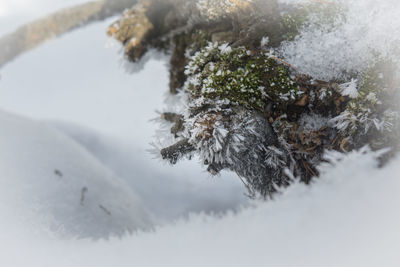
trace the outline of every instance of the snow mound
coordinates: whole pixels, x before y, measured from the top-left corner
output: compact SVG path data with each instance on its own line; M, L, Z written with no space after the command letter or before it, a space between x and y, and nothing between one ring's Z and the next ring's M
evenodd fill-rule
M382 169L377 167L376 154L364 150L344 155L336 153L330 154L326 158L331 162L321 167L321 178L314 183L312 187L296 182L273 201L256 203L238 213L228 213L222 216L210 216L202 214L193 215L187 220L180 220L175 223L156 228L154 232L140 233L120 239L113 238L96 242L88 240L47 240L43 238L33 238L28 235L16 240L8 238L9 232L5 233L7 243L2 242L4 255L0 259L1 266L28 266L98 266L189 266L262 266L287 267L291 266L308 267L360 266L367 267L383 266L388 267L397 267L400 260L399 252L400 236L400 214L398 210L400 181L400 158ZM16 256L20 250L28 252L22 260Z
M77 143L60 132L44 124L8 114L0 111L0 124L2 129L0 133L0 194L2 198L1 202L8 204L1 208L1 213L11 214L17 220L36 221L36 224L43 224L42 229L48 229L62 236L77 237L101 238L113 235L122 235L127 232L150 227L150 222L148 216L138 196L119 178L106 168L85 149Z

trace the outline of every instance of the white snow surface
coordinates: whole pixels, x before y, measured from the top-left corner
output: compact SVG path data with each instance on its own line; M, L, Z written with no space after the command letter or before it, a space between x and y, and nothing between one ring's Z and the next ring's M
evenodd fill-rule
M281 47L281 55L300 72L310 75L315 78L324 80L341 79L346 80L351 75L364 72L361 66L368 66L375 58L377 53L384 58L389 58L398 63L399 58L400 34L400 1L396 0L383 0L379 1L371 0L330 0L331 4L323 4L324 1L316 2L322 5L334 5L339 4L345 7L345 19L339 19L334 24L335 26L333 30L331 25L324 25L320 27L316 27L315 23L306 24L302 29L294 41L288 42ZM300 4L314 1L284 0L280 0L281 3Z
M350 266L387 266L398 266L399 257L400 232L398 228L400 217L398 212L400 181L398 174L400 170L398 159L382 170L377 168L373 154L366 155L361 152L354 152L345 157L336 155L330 157L333 165L322 167L322 176L312 187L296 183L273 201L258 203L237 213L228 213L222 216L207 216L203 214L192 215L188 220L182 220L157 228L151 232L141 232L122 238L97 241L69 239L63 240L46 235L32 237L32 233L22 235L19 229L3 223L2 229L7 228L2 234L0 263L4 266L133 266L308 266ZM22 250L25 257L20 256Z
M385 168L377 168L376 155L366 149L346 155L327 154L328 163L320 167L322 175L311 187L296 182L272 201L247 203L239 180L233 174L225 174L217 178L209 178L195 162L183 162L172 168L155 161L147 151L156 127L148 122L163 105L163 94L167 89L168 75L164 61L150 60L139 73L133 74L125 73L118 58L118 45L105 49L106 38L104 32L111 20L81 29L27 53L0 70L0 148L0 266L22 267L159 266L278 266L337 267L374 266L397 267L400 261L400 210L400 158L395 159ZM52 8L52 1L38 0L36 3ZM6 5L0 2L0 9Z
M38 226L37 231L45 227L61 236L73 236L97 238L102 238L111 235L123 235L128 231L133 231L139 228L145 229L151 226L150 218L139 198L131 189L126 182L116 176L85 149L77 143L63 134L43 123L35 122L2 112L0 112L0 124L2 128L0 135L0 172L1 202L6 203L8 207L5 212L11 210L13 220L18 221L22 220L26 223L39 220L43 223L42 227ZM8 221L11 215L6 213ZM1 209L3 216L5 211Z

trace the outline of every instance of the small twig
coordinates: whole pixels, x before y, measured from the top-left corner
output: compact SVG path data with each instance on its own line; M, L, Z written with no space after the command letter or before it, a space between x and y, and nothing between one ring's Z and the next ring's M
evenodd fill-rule
M164 160L168 160L171 164L176 164L179 159L186 154L187 154L195 150L195 147L191 144L190 144L188 139L183 139L175 144L163 149L160 151L161 155Z
M256 194L255 193L250 187L244 180L241 176L241 174L240 176L236 170L235 172L239 178L246 188L248 192L248 196L252 198L255 198Z
M100 203L99 208L103 211L108 215L111 216L111 212L106 208L102 205Z
M330 149L332 149L337 141L341 135L339 134L337 134L330 144Z
M80 205L83 206L84 206L85 196L85 195L88 191L88 188L87 187L83 187L81 191Z
M60 177L63 177L63 175L61 171L57 169L55 169L54 172L54 174Z
M294 66L287 62L275 56L271 56L269 57L291 68L295 70L297 70Z
M171 133L177 136L178 133L183 131L184 129L184 116L179 114L167 112L161 114L161 119L169 122L173 123L173 126L171 128Z
M308 164L308 163L303 160L302 161L302 162L304 166L314 177L318 177L318 176L315 172Z

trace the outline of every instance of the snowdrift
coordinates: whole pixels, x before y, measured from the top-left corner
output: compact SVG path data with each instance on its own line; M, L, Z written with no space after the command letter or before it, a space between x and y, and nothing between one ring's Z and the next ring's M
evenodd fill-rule
M44 124L8 114L2 111L0 115L0 124L2 129L0 133L0 184L2 209L1 213L15 215L8 219L31 221L39 220L55 233L65 236L80 237L103 238L111 235L122 235L126 232L150 227L150 221L140 199L125 182L116 176L80 145L60 132Z

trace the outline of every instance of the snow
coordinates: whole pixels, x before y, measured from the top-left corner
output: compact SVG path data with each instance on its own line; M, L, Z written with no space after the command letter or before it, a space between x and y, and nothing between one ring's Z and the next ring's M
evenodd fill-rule
M396 0L385 0L381 1L369 0L339 0L337 1L329 1L339 3L345 7L345 19L338 19L333 23L335 27L333 29L332 24L324 24L320 26L312 20L302 28L301 33L294 40L283 45L281 49L281 56L300 72L311 75L312 77L323 80L341 79L345 80L352 74L364 71L360 66L368 66L370 62L374 60L377 54L384 58L390 58L397 61L399 57L398 50L400 39L400 17L398 16L400 8L400 2ZM287 0L279 2L300 4L305 1ZM328 4L318 3L322 5Z
M2 112L0 112L0 124L3 128L0 134L0 144L2 148L0 152L0 182L2 190L2 202L7 203L8 209L13 208L12 213L25 220L36 219L38 213L45 219L42 223L57 234L64 236L73 236L97 238L107 237L111 235L123 235L127 231L149 228L152 224L141 200L125 182L116 176L109 170L103 167L101 163L83 148L74 141L61 133L42 123L32 121Z
M400 231L397 231L400 220L398 210L400 181L394 173L399 172L399 158L383 170L377 168L374 153L352 152L343 159L334 154L329 157L333 163L322 168L323 177L310 187L296 183L273 201L259 203L236 214L230 213L223 216L208 216L201 214L193 215L187 220L182 220L157 228L152 232L142 232L129 237L94 242L87 240L61 240L48 238L36 239L24 235L17 243L10 233L5 233L2 262L4 266L25 266L28 261L30 266L129 266L133 264L141 266L218 266L305 266L388 266L397 266L400 259L398 253L400 237ZM17 257L18 251L26 251L24 259Z
M149 60L138 73L130 74L125 71L118 56L119 47L115 45L105 50L105 28L112 20L81 29L27 53L1 70L0 93L0 208L0 266L32 267L147 266L287 266L328 267L333 266L396 267L400 261L398 253L400 246L400 215L398 208L400 201L400 157L381 170L377 167L376 154L364 149L345 156L333 153L326 155L330 162L320 167L321 177L311 187L296 183L269 202L248 202L243 195L244 189L235 175L225 173L216 178L207 177L196 162L182 162L173 168L158 162L147 151L156 127L148 121L156 116L155 110L163 106L163 94L167 89L168 75L164 60ZM310 46L307 57L291 63L304 63L304 71L332 77L340 68L351 69L352 63L343 61L342 54L338 55L339 61L327 69L314 68L307 60L321 52ZM380 5L389 17L395 14L396 2L385 0ZM60 1L36 0L51 10ZM309 124L309 118L304 118L305 127L317 129L319 124ZM360 10L362 16L371 3L367 0ZM0 10L12 4L0 2ZM331 61L331 54L327 52L323 59ZM382 26L379 21L371 29ZM7 16L0 19L2 26ZM369 31L366 36L376 36ZM389 30L396 30L392 23ZM32 11L32 17L40 14Z

